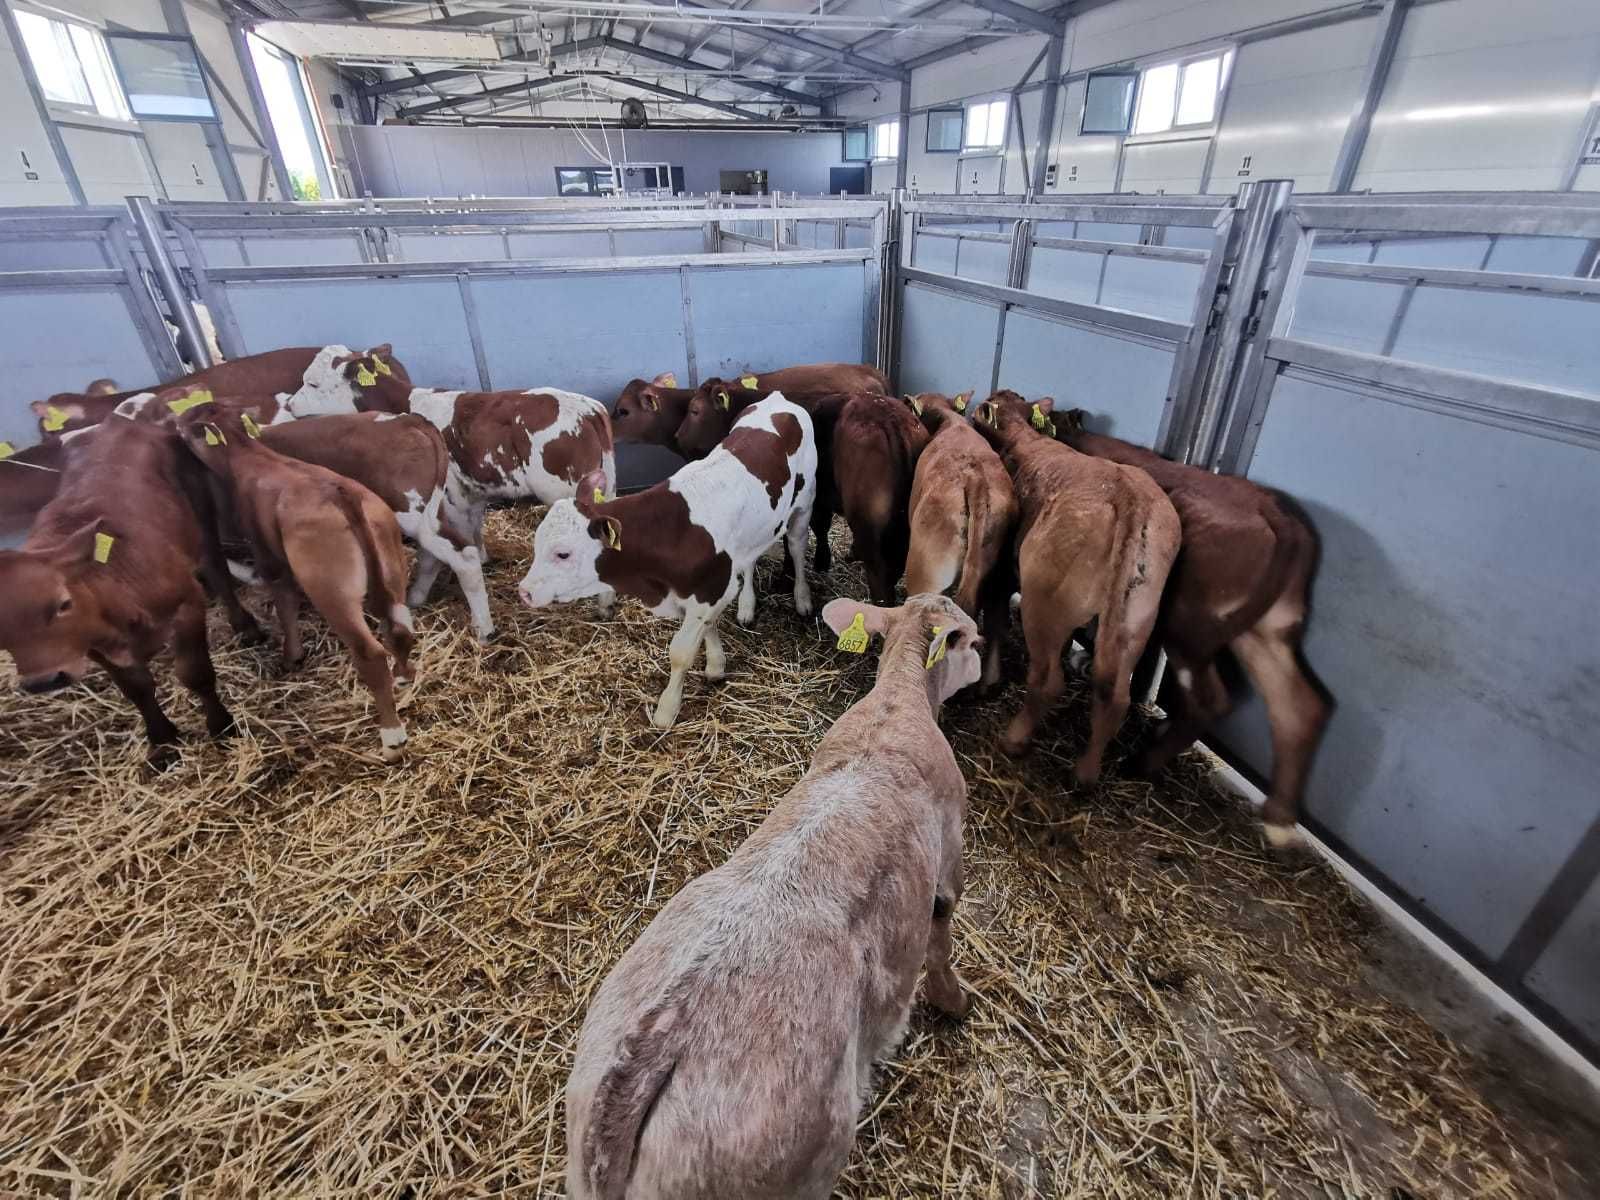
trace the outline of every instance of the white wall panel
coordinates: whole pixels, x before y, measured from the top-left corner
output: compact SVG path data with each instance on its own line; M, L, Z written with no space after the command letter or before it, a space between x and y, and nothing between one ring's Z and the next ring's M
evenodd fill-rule
M0 204L11 206L71 203L72 198L32 98L23 81L20 63L7 38L4 29L0 27Z
M974 51L929 66L913 73L912 86L912 107L918 107L989 93L1000 94L1019 84L1023 73L1047 44L1048 39L1042 35L998 40L973 39ZM886 83L879 90L886 93L898 86Z
M1130 143L1126 146L1121 191L1148 194L1163 192L1189 194L1198 192L1209 140L1182 140L1161 142Z
M63 126L61 133L89 204L121 204L128 194L150 194L157 189L134 137L124 133Z
M1409 13L1354 187L1388 191L1496 188L1549 189L1559 187L1570 164L1600 71L1600 5L1583 0L1537 0L1508 6L1493 0L1446 0L1416 7Z
M1075 22L1070 59L1070 70L1103 66L1214 40L1266 23L1344 7L1327 0L1168 0L1118 0L1090 11Z

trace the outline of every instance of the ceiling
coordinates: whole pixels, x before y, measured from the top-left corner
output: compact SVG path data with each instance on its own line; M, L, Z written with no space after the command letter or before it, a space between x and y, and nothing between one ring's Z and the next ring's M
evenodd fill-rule
M553 99L599 101L639 96L681 118L772 119L790 105L802 119L823 116L832 97L861 86L897 93L910 69L984 47L996 40L1059 30L1068 12L1093 0L785 0L359 0L234 0L233 7L262 25L259 31L293 53L334 63L374 107L374 117L479 118Z

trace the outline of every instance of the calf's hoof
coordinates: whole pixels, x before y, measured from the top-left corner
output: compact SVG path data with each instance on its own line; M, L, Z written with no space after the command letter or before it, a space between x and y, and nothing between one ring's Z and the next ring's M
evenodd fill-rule
M228 712L223 712L207 719L207 725L209 736L215 740L221 741L230 739L237 735L238 731L234 718Z
M268 634L257 624L252 624L238 627L235 631L238 643L243 646L251 647L263 644L268 641Z
M651 722L654 727L661 730L669 730L674 726L679 707L676 703L669 707L664 701L652 712Z
M1303 848L1307 845L1295 824L1263 823L1262 830L1265 841L1274 851L1287 852Z
M177 746L172 743L164 742L150 746L146 758L146 769L153 774L164 773L177 765L181 757Z
M998 739L998 747L1003 754L1010 758L1016 759L1025 756L1030 750L1032 741L1031 736L1020 736L1008 732Z
M499 631L495 628L491 628L486 631L478 631L477 637L480 644L485 646L490 645L498 641L500 637Z
M303 653L297 657L292 659L286 657L280 660L278 671L279 676L294 674L304 666L307 656Z
M406 730L403 725L395 728L380 728L381 752L383 760L387 763L396 763L404 756L404 748L407 738Z
M954 1021L964 1021L971 1012L975 1004L975 995L958 985L951 994L938 994L932 989L928 990L926 997L931 1006L939 1012Z

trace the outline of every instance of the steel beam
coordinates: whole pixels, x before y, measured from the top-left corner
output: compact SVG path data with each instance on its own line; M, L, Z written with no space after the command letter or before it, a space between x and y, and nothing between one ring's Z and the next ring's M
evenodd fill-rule
M1064 28L1053 34L1047 48L1044 81L1036 142L1036 153L1030 185L1035 196L1043 195L1045 189L1048 163L1052 146L1064 50Z
M446 96L440 99L405 107L399 110L397 115L402 118L421 116L500 96L534 91L547 86L568 82L574 76L562 75L554 75L531 79L527 79L474 93Z
M708 65L679 55L608 37L602 40L611 48L636 57L643 58L667 65L691 69L707 69ZM762 92L790 102L820 108L821 102L819 97L789 89L768 82L729 76L726 82L752 90Z
M838 59L866 74L893 81L903 81L909 78L909 72L896 65L860 56L849 49L834 46L783 30L767 28L736 29L740 34L767 42ZM674 10L704 11L715 14L725 10L688 0L643 0L653 6Z
M1377 19L1378 25L1374 43L1367 64L1361 88L1330 176L1329 192L1346 192L1350 190L1370 131L1372 119L1382 95L1411 0L1387 0Z
M386 80L364 85L359 90L359 94L372 99L400 91L407 91L449 80L480 75L481 71L466 69L442 69L400 79ZM609 39L601 37L591 37L567 42L550 47L550 54L574 53L605 47ZM493 65L505 64L508 70L520 65L533 62L543 57L543 51L529 51L505 57Z
M974 6L1011 20L1021 25L1055 36L1061 34L1065 23L1062 19L1026 7L1011 0L967 0Z

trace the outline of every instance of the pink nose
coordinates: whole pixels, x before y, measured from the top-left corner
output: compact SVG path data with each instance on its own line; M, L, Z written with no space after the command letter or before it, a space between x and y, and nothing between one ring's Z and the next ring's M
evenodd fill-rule
M533 602L531 593L526 585L519 585L518 592L523 603L529 607L533 607Z

